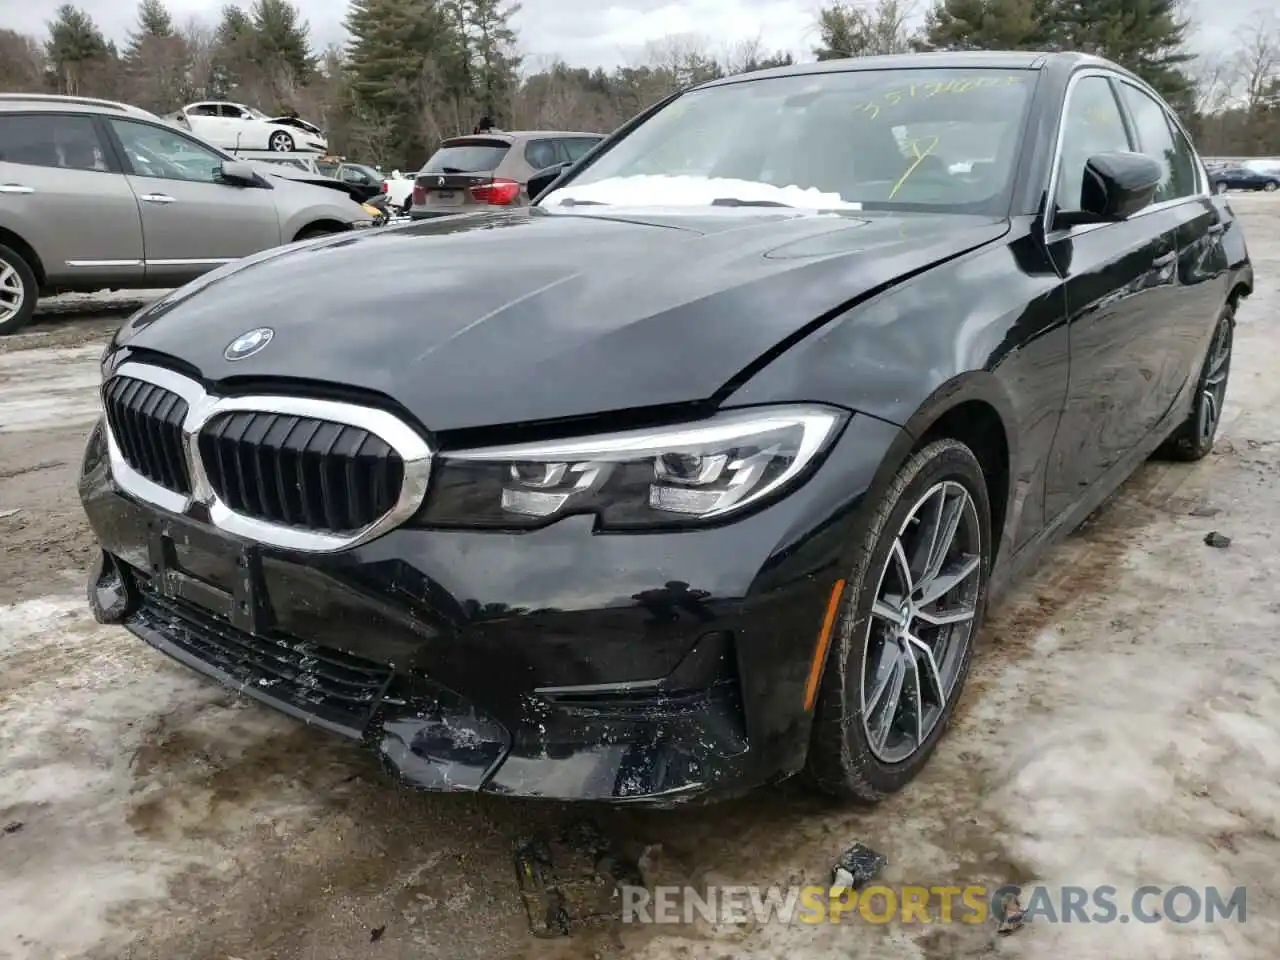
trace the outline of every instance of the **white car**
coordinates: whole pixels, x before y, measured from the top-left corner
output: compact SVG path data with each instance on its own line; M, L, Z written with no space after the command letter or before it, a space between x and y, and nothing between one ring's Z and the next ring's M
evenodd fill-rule
M214 101L187 104L168 118L218 147L230 150L266 150L274 152L309 151L327 152L327 138L318 127L300 119L291 117L270 117L255 109L239 103Z
M399 170L395 170L383 182L383 193L387 194L391 206L398 211L405 211L409 207L416 178L412 176L405 176Z

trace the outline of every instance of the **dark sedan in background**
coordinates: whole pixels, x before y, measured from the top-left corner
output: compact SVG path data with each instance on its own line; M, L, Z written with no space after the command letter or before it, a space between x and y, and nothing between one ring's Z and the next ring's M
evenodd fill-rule
M1241 167L1224 167L1212 171L1210 175L1213 192L1220 194L1232 189L1238 190L1263 191L1271 192L1280 189L1280 172L1267 172Z
M1211 451L1227 387L1236 304L1254 285L1243 235L1170 108L1139 79L1106 61L1075 54L979 53L870 58L794 66L715 81L670 98L621 128L524 210L488 211L291 246L227 266L144 309L124 325L102 360L104 416L87 443L80 495L103 550L88 587L93 610L198 671L317 726L365 742L407 781L422 788L669 805L738 792L800 772L830 795L872 802L900 789L925 765L959 699L988 603L1154 453L1194 461ZM269 305L304 299L314 306L294 314Z

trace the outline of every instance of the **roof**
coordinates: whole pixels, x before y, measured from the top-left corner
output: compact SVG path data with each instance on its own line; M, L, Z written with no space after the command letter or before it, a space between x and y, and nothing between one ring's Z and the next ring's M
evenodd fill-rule
M1016 51L957 51L913 53L849 58L795 64L726 77L700 85L705 88L756 79L843 72L922 69L963 68L1006 70L1036 70L1051 67L1069 68L1078 65L1105 66L1122 72L1128 72L1101 58L1074 52Z
M556 137L554 138L577 137L588 137L602 139L608 135L598 132L546 130L494 130L477 133L471 133L459 134L446 138L444 142L480 137L513 142L518 139Z
M154 114L124 103L96 98L36 93L0 93L0 110L40 109L45 111L64 112L94 112L110 114L120 114L153 120L161 119Z

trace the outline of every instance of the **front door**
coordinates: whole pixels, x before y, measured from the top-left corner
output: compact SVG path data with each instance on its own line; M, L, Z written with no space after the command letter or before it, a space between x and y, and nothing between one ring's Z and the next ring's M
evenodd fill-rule
M143 276L143 243L138 207L131 189L89 115L40 112L0 114L0 222L27 242L38 253L50 282L133 281Z
M217 266L280 244L282 238L272 190L230 184L220 179L223 156L171 129L140 121L111 118L109 122L130 168L129 179L141 210L146 276L162 285L181 282Z
M1167 408L1168 324L1177 307L1178 228L1181 219L1174 209L1156 206L1124 222L1056 229L1050 224L1045 243L1064 280L1068 315L1070 370L1068 392L1046 475L1046 522L1050 522L1074 504L1145 437ZM1058 210L1079 210L1086 159L1098 153L1135 150L1112 81L1102 74L1088 74L1076 80L1068 94L1054 198Z

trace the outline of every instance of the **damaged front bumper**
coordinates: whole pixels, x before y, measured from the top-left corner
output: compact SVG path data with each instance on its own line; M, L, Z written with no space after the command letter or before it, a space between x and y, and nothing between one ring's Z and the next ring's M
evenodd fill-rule
M734 795L798 771L805 760L811 716L803 707L814 645L848 540L848 523L832 524L831 498L856 498L897 430L867 417L851 429L832 456L845 461L777 506L734 524L690 533L605 536L593 534L590 517L575 517L527 534L400 529L336 555L301 554L262 546L214 528L206 516L173 514L125 495L111 478L101 427L88 444L80 482L81 499L102 551L88 584L89 603L100 622L117 623L190 668L312 725L363 742L403 779L420 788L665 806Z
M160 579L103 550L89 578L89 603L100 622L119 623L166 655L223 684L305 722L365 743L398 775L415 787L437 791L478 791L535 797L675 804L753 777L736 685L726 680L694 692L668 693L657 685L530 694L523 701L524 722L504 723L455 692L414 671L405 671L272 632L264 636L252 635L159 584L162 577L173 581L175 571L160 571Z

